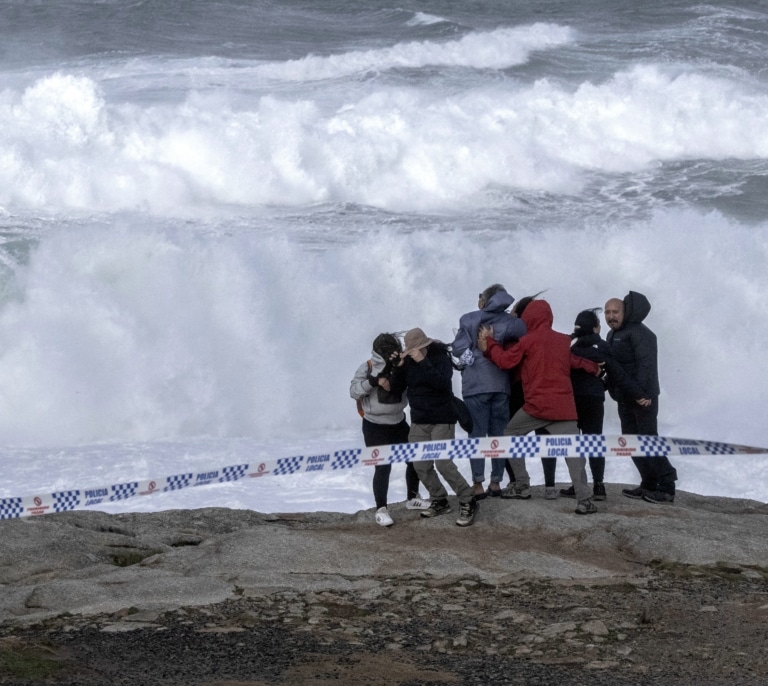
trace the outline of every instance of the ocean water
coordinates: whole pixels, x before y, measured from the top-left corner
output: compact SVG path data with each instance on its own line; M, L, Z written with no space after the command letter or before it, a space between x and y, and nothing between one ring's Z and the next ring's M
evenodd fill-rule
M499 281L516 297L545 291L560 331L570 332L576 312L636 289L654 305L647 323L660 337L661 434L767 447L768 361L764 353L768 330L768 8L754 2L618 1L455 2L163 0L85 2L0 0L0 466L0 498L172 473L176 469L361 444L359 420L348 394L349 381L377 333L420 326L432 337L450 341L461 314L474 308L478 291ZM125 509L219 504L263 510L369 508L368 472L348 475L278 478L266 484L214 487L118 505ZM766 456L680 460L680 489L768 500ZM631 464L609 465L609 480L634 482ZM614 406L608 403L606 433L619 433Z

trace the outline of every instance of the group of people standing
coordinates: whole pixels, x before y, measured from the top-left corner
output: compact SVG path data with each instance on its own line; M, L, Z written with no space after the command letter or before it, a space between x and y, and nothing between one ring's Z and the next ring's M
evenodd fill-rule
M493 284L479 294L477 309L462 316L453 342L449 345L428 337L419 327L406 332L402 344L396 334L384 333L375 338L370 359L359 366L349 388L363 418L363 436L367 446L454 439L457 416L452 387L453 369L461 370L462 396L472 419L470 438L501 435L603 433L605 389L617 403L622 433L657 435L659 389L656 336L643 322L651 307L644 295L631 291L624 299L610 298L603 311L610 330L605 341L600 336L599 308L579 312L571 336L554 331L550 304L536 295L515 300L501 284ZM472 525L481 499L492 497L525 500L531 498L530 481L524 458L491 459L489 488L484 488L486 459L470 459L472 485L467 482L452 460L416 461L406 465L407 509L421 509L421 517L434 517L451 511L442 476L458 498L460 509L457 526ZM573 497L577 502L575 514L592 514L598 511L593 501L607 499L604 485L605 457L588 458L593 484L590 490L585 458L565 457L572 485L558 491L555 487L556 458L542 458L546 498ZM676 473L667 457L633 458L641 479L640 486L622 490L623 495L656 503L674 502ZM373 482L377 524L390 527L394 522L386 505L391 464L375 466ZM430 499L419 497L419 484L425 485ZM509 485L500 488L505 472L509 475ZM404 410L410 404L410 427Z

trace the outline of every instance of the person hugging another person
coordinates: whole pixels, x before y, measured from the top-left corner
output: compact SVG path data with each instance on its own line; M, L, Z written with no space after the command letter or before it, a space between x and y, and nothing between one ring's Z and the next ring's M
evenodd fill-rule
M453 365L447 345L426 336L421 328L413 328L405 334L401 366L394 369L398 385L402 374L403 384L407 390L411 414L410 443L454 439L457 416L454 408L452 384ZM452 459L435 460L416 460L414 465L419 478L428 490L431 501L430 507L421 513L421 517L433 517L450 512L451 508L447 498L448 494L437 473L445 479L458 497L461 511L456 522L460 527L472 525L478 506L470 486L461 474Z
M493 284L478 295L478 309L461 316L455 339L450 347L452 354L461 362L462 396L473 419L473 428L468 437L502 436L509 419L510 374L493 364L477 347L478 332L481 325L493 326L496 338L502 345L513 342L525 334L526 329L523 321L505 312L515 300L501 284ZM505 458L495 458L491 460L490 484L486 493L482 485L485 478L485 458L474 458L470 460L473 484L473 493L476 499L501 495L500 484L504 476Z
M408 443L410 428L404 412L408 402L407 396L402 387L398 388L392 371L400 362L401 345L397 337L390 333L381 333L375 338L370 359L359 366L350 384L350 396L358 402L358 410L362 416L362 428L365 446L374 446ZM382 526L392 526L394 522L388 510L388 489L392 464L375 465L373 480L373 491L376 507L375 522ZM426 509L431 504L419 497L419 480L413 462L406 464L407 509Z
M578 434L576 409L570 375L571 367L581 368L594 374L601 373L599 365L571 354L569 336L552 330L553 316L549 303L544 300L532 300L521 315L528 332L515 344L504 349L493 337L493 328L481 327L478 339L478 346L490 360L503 369L510 369L519 365L525 404L512 418L505 429L505 435L523 436L533 431L544 429L551 435ZM578 502L575 512L582 515L596 513L597 509L592 501L587 479L584 457L565 457ZM523 457L511 460L517 481L508 486L511 496L523 499L530 498L530 479Z

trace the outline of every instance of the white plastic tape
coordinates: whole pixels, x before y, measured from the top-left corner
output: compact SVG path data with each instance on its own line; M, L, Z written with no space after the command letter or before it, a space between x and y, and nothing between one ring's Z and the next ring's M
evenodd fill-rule
M228 482L248 478L261 478L299 473L344 470L358 467L428 460L480 458L602 457L652 457L681 455L726 456L745 454L768 454L768 449L708 441L638 435L543 435L467 438L350 449L264 460L256 464L239 464L161 477L154 479L114 484L97 488L73 489L31 496L0 498L0 519L10 519L79 509L135 497L146 496L196 486Z

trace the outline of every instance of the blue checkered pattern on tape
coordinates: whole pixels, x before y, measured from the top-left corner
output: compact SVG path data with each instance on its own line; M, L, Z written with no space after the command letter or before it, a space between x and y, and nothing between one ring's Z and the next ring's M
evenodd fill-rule
M479 444L479 438L467 438L465 439L455 439L449 449L447 457L451 459L464 458L468 458L476 456L477 447Z
M727 444L711 442L704 442L703 445L704 449L710 453L718 455L730 455L737 454L736 446Z
M80 492L78 489L73 491L66 491L51 494L53 499L53 512L61 512L75 509L79 505L81 504Z
M6 498L0 499L0 519L8 519L20 517L23 513L22 497L12 497L10 498Z
M406 443L408 444L400 444L391 446L390 451L390 462L397 463L405 462L414 460L417 452L416 444Z
M167 486L163 488L163 492L178 490L188 487L192 481L193 475L192 473L176 475L166 477Z
M303 461L303 456L293 456L295 457L282 458L278 459L275 468L272 473L278 475L293 474L299 470Z
M135 496L138 490L138 482L129 482L127 483L112 485L111 488L112 494L109 499L111 501L116 501L130 498Z
M606 441L604 435L596 435L587 434L576 436L577 455L580 457L604 457L606 453Z
M668 456L670 453L670 447L666 439L658 436L642 435L638 437L640 448L645 452L647 456Z
M346 449L344 450L336 451L334 454L331 466L332 470L351 468L359 464L362 451L362 449Z
M512 443L510 451L514 457L518 457L531 458L539 455L540 436L517 436L512 438Z
M244 478L247 473L249 465L247 464L240 465L235 465L223 467L221 471L222 475L218 480L219 483L234 481Z

